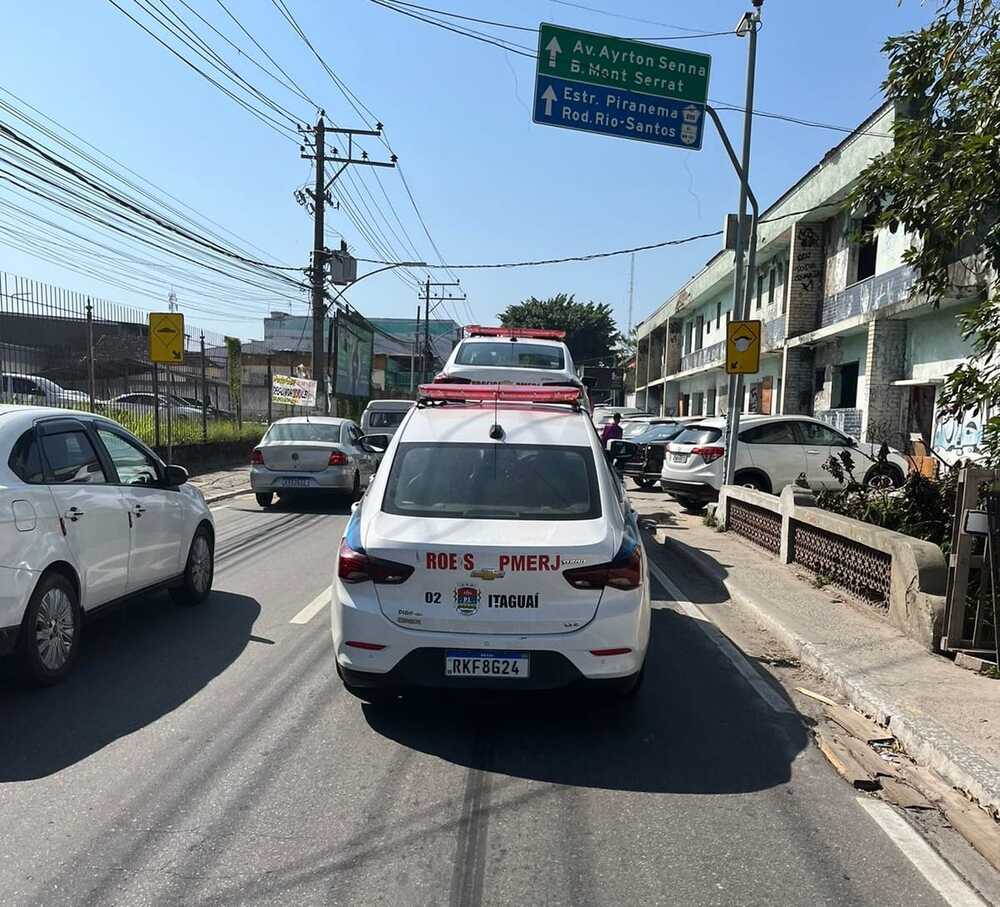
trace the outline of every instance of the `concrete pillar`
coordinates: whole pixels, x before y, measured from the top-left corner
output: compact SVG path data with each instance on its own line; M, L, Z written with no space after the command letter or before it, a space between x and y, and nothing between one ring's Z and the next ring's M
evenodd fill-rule
M786 347L784 351L780 397L780 414L792 414L813 415L813 388L814 350L804 347Z
M819 310L823 298L824 286L824 226L820 223L807 223L799 222L793 227L790 256L788 301L786 315L786 336L790 338L812 331L817 327Z
M636 354L636 376L635 380L637 396L648 382L648 356L649 336L638 339Z
M862 412L862 438L875 444L884 441L900 450L905 450L908 439L906 432L906 415L907 388L894 386L892 382L904 378L906 365L907 322L900 320L875 319L869 322L863 395L860 401Z
M683 343L682 320L675 318L670 318L668 322L665 354L664 359L664 375L676 374L680 369L680 363L683 350Z

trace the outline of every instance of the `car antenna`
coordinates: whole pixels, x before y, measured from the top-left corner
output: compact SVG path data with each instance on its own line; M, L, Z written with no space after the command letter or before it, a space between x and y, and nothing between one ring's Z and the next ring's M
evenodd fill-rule
M497 441L501 440L504 436L504 431L498 422L498 410L500 387L498 382L494 396L494 424L490 427L489 436L492 440Z

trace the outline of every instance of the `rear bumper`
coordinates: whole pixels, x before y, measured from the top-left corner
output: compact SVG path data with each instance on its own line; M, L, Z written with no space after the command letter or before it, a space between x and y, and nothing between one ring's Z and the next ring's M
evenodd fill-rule
M265 468L251 468L250 478L252 492L286 492L303 493L329 491L350 491L353 487L355 468L350 466L331 467L321 472L310 473L302 472L273 470ZM285 480L304 480L308 483L304 486L285 485Z
M683 481L674 479L660 478L660 485L667 492L675 496L685 497L703 501L717 501L719 493L717 489L707 483L692 481Z
M647 586L638 604L634 596L619 592L612 601L602 601L596 617L584 627L566 633L538 635L455 633L406 629L390 621L379 611L368 606L367 595L359 590L357 603L341 582L334 580L331 629L337 664L347 683L359 687L397 687L414 686L447 688L553 689L596 680L621 681L639 673L645 659L650 629L650 606ZM530 674L527 679L489 678L449 678L444 675L445 651L465 649L525 652L530 656ZM611 656L594 656L590 651L608 649L627 646L630 653ZM360 641L385 646L380 651L373 651L346 645L347 641Z

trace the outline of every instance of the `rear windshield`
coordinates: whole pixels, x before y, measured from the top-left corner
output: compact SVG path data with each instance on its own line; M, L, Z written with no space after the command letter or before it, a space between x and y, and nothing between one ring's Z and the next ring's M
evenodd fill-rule
M706 444L718 441L722 436L722 429L713 427L701 426L694 425L683 429L673 440L679 444Z
M321 423L276 423L271 426L266 435L263 443L285 441L320 442L336 443L340 441L341 435L341 426Z
M684 430L683 427L675 424L667 424L652 426L646 431L632 438L635 443L649 443L657 441L673 440Z
M396 427L400 424L407 413L404 411L373 411L368 414L368 426L371 428L391 428Z
M589 447L438 443L400 444L392 464L382 508L387 513L411 516L472 519L573 520L595 519L602 515L593 453Z
M564 358L562 350L558 347L526 343L521 341L462 343L455 360L456 364L492 367L517 367L552 370L564 369Z

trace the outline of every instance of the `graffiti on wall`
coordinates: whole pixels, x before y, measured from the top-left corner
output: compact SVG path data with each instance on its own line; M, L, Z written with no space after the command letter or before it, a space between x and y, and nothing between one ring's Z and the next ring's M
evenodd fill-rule
M950 464L959 460L976 459L981 456L981 447L985 423L990 415L981 406L956 415L938 413L934 428L932 444L934 451L941 459Z

